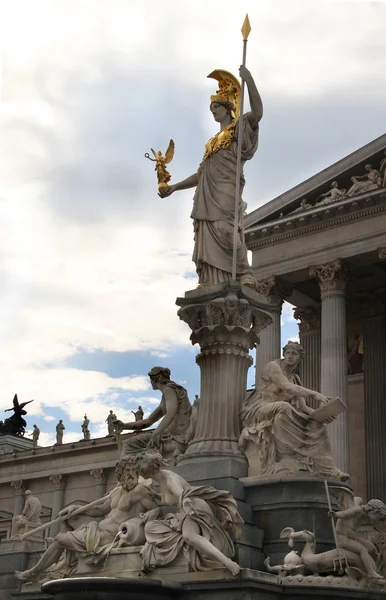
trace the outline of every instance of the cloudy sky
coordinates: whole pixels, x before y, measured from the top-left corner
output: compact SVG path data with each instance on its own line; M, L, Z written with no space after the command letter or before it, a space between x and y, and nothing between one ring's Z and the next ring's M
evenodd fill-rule
M0 419L16 391L21 401L36 399L28 408L28 425L39 424L42 444L52 444L55 424L60 417L66 425L65 442L79 439L83 413L90 415L92 436L104 435L110 407L124 420L140 402L148 413L159 402L159 394L150 389L146 372L156 364L168 365L177 381L185 383L192 398L199 390L199 373L187 326L176 317L175 298L196 285L192 255L191 190L164 200L157 198L154 168L143 156L152 148L165 150L171 136L176 142L176 153L170 168L174 182L193 173L200 162L205 141L217 131L208 109L210 94L215 92L214 82L205 78L216 67L237 73L242 51L240 28L247 11L252 25L247 60L263 98L266 113L261 124L259 150L246 169L247 184L244 196L250 211L383 133L386 121L386 2L377 1L281 0L237 1L172 0L139 2L132 0L4 0L0 2L1 82L0 125L0 316ZM283 341L298 334L289 306L284 307Z

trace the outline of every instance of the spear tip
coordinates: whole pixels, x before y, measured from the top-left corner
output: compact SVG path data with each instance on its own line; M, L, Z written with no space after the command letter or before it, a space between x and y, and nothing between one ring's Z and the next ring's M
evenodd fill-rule
M243 40L246 41L248 40L248 37L251 30L251 27L248 15L247 13L243 24L243 25L241 29L241 32L243 36Z

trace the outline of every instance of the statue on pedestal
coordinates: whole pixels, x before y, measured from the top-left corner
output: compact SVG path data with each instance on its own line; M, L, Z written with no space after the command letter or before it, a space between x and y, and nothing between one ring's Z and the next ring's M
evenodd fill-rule
M61 418L56 426L56 445L61 445L63 442L63 435L65 428L65 427Z
M162 392L162 398L159 406L145 419L127 423L117 420L114 424L116 428L121 431L127 429L139 432L149 427L161 419L159 424L154 432L142 432L132 436L122 442L122 455L125 456L133 454L137 454L147 448L160 451L164 457L173 457L174 452L180 453L185 451L186 447L185 435L189 427L191 411L191 405L185 388L170 380L170 369L163 367L153 367L148 373L152 387Z
M146 543L140 553L142 557L144 571L148 572L158 567L167 566L182 552L191 569L195 571L211 570L225 567L235 576L241 571L239 565L230 559L234 556L233 540L240 538L243 522L237 510L237 505L230 492L218 490L210 486L192 486L178 474L164 468L166 464L160 454L144 453L137 458L137 472L145 478L151 477L159 484L162 498L164 504L175 508L176 512L166 515L164 519L151 520L146 523L145 528ZM216 516L209 505L210 501L217 509Z
M83 439L86 440L90 440L90 431L88 427L90 422L86 414L84 416L84 420L81 427L83 435Z
M32 433L28 435L32 436L32 440L33 442L34 448L37 448L39 436L40 436L40 429L36 426L38 425L34 424Z
M41 502L37 497L33 496L30 490L25 490L25 504L21 515L16 515L12 520L12 529L13 537L18 536L22 531L25 526L34 527L38 527L40 524Z
M27 423L23 417L28 413L23 408L34 400L29 401L19 404L18 397L15 393L13 400L13 407L5 410L5 412L14 411L14 414L10 417L0 422L0 434L7 434L16 435L21 437L24 436L25 430Z
M156 518L161 514L156 502L158 496L151 488L138 482L138 477L134 466L135 456L118 461L116 468L116 475L119 485L101 499L97 507L94 502L89 505L82 506L82 512L74 516L74 512L79 510L79 505L71 505L60 512L57 517L66 517L63 530L55 536L54 540L35 566L23 572L16 572L15 576L19 579L25 581L33 581L38 579L40 574L59 561L63 552L80 554L88 564L97 564L108 555L112 548L122 524L125 520L137 518L141 513L152 511L152 517ZM74 556L67 556L66 560L69 573L74 565Z
M108 429L108 435L109 437L114 435L115 432L114 427L114 423L117 419L116 415L114 413L112 409L111 411L110 409L109 414L105 422L107 423Z
M350 477L337 468L331 450L326 427L323 423L316 422L313 418L315 410L307 405L306 398L311 397L321 405L328 404L328 398L318 392L302 387L300 379L295 370L304 352L299 343L289 341L283 349L283 358L268 363L264 369L257 389L248 395L242 408L241 415L244 428L241 435L239 444L244 450L249 442L257 446L260 458L260 470L257 474L265 475L282 474L292 474L302 470L320 475L346 480Z
M199 279L199 287L231 280L235 210L237 151L238 141L242 127L241 166L253 157L258 145L258 126L263 114L262 102L251 73L245 66L241 66L239 72L248 89L251 110L239 119L240 99L240 83L232 74L222 70L216 70L208 76L219 81L219 88L216 95L211 96L210 109L215 120L220 126L220 131L207 142L203 159L197 172L186 179L159 191L160 197L164 198L180 190L196 188L191 216L194 224L195 242L193 257ZM248 261L242 229L242 196L245 180L241 170L241 182L239 204L239 230L237 240L237 264L236 269L237 279L243 284L254 286L254 281Z
M131 411L135 418L135 421L140 421L143 419L144 415L144 413L142 408L139 404L137 411Z

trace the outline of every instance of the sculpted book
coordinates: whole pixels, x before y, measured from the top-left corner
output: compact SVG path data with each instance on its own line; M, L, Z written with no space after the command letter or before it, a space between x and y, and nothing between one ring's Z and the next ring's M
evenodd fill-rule
M343 401L340 398L336 397L326 404L315 410L312 416L313 420L319 423L323 423L324 422L332 417L336 417L341 413L347 408Z

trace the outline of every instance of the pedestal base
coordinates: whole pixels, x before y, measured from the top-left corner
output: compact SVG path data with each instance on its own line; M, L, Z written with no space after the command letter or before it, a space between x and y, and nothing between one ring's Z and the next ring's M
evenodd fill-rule
M300 474L296 476L279 478L275 477L263 479L255 477L243 478L246 502L251 505L254 517L254 523L265 531L264 546L264 553L271 558L271 565L283 564L284 557L289 551L288 540L279 538L281 531L287 527L291 527L296 531L308 530L314 533L317 543L316 554L335 548L330 518L328 516L328 506L324 484L324 480ZM338 510L336 493L353 496L352 490L345 484L338 480L328 480L333 510ZM304 545L298 544L295 549L301 553Z
M34 596L34 600L53 598L57 600L170 600L174 599L183 600L260 600L312 600L316 598L334 600L386 600L386 593L382 590L373 589L348 580L342 585L342 578L327 577L320 583L320 577L304 577L290 582L275 575L247 569L243 569L237 577L233 578L225 571L194 572L188 573L173 584L154 580L125 578L119 579L98 577L93 578L58 580L44 584L41 594ZM29 600L32 596L17 595Z
M49 582L42 586L42 591L58 600L127 600L131 598L134 600L171 600L179 596L179 586L171 585L165 585L160 581L155 581L135 579L121 579L106 577L94 577L92 578L66 579Z
M14 577L14 571L23 571L29 568L37 562L38 558L45 549L46 545L42 540L38 541L24 540L26 541L14 540L3 540L0 545L0 600L11 598L10 597L11 592L16 592L20 590L21 586L21 582Z

